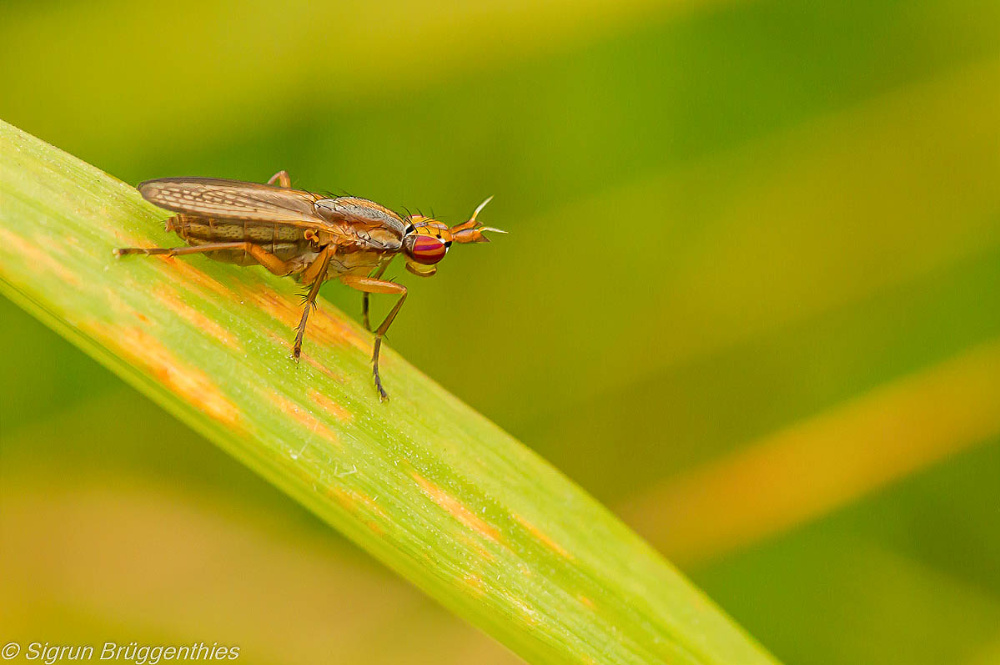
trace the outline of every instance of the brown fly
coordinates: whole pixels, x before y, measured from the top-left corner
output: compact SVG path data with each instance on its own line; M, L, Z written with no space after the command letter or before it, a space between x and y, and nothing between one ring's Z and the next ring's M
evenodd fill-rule
M467 222L451 227L422 215L401 215L370 200L354 197L331 197L291 188L290 177L282 170L264 184L209 178L166 178L147 181L139 185L140 195L157 206L178 213L166 221L166 230L176 232L190 247L172 248L123 248L115 251L116 255L137 254L177 256L204 253L216 260L243 265L261 265L278 276L290 275L309 287L293 348L294 359L299 357L308 319L323 281L334 278L363 293L363 320L369 332L369 293L397 294L399 298L375 333L372 358L374 378L381 399L387 398L379 373L379 353L382 339L406 300L407 288L382 277L395 255L404 254L408 271L422 277L432 276L453 243L489 242L483 231L504 232L483 226L475 218L490 199L482 203Z

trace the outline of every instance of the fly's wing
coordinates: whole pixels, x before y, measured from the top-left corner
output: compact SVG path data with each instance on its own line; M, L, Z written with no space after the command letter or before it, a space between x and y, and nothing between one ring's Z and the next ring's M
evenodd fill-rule
M148 201L160 207L176 212L216 219L229 219L256 222L281 222L307 227L329 227L329 223L317 211L315 203L324 197L309 192L240 181L208 178L164 178L141 183L138 188L142 196Z

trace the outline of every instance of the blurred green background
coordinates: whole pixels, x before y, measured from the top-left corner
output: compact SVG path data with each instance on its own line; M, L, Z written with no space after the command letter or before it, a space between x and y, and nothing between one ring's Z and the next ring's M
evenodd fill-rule
M0 7L0 117L128 182L173 175L206 175L262 181L283 167L298 187L356 194L456 223L492 193L482 221L511 231L491 244L454 251L433 281L402 277L412 292L389 342L420 368L535 449L612 508L676 563L781 660L788 663L1000 664L1000 4L990 0L833 2L678 0L671 2L306 2L7 2ZM237 644L251 663L507 663L515 658L423 597L10 303L0 300L0 622L5 640ZM353 315L361 310L358 295L330 283L322 295Z

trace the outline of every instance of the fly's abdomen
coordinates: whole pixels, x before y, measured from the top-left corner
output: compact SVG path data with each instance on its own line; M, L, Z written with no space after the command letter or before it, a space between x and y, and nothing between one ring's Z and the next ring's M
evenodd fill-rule
M209 244L235 242L250 242L260 246L268 252L283 260L289 260L310 251L309 241L305 239L302 230L293 226L277 223L208 218L181 214L167 220L167 230L177 233L188 245L195 246ZM254 265L258 262L243 250L220 250L206 253L211 259L242 265Z

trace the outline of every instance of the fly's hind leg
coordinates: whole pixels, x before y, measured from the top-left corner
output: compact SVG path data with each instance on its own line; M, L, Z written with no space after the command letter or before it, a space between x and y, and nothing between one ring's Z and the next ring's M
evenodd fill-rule
M279 187L286 188L291 188L291 182L290 177L287 171L281 170L273 175L267 182L268 185L274 185L277 181Z
M295 267L292 263L281 259L275 255L268 252L258 245L247 242L230 242L228 243L210 243L196 246L173 248L123 248L115 249L114 254L119 257L130 254L181 256L223 250L240 250L244 251L275 275L282 276L289 274Z
M372 359L375 384L379 392L381 401L389 398L382 384L379 372L379 356L382 339L396 317L406 299L407 291L405 286L392 282L380 280L370 277L362 277L354 275L344 275L339 278L346 285L361 291L367 294L372 293L399 294L399 298L385 319L375 332L376 337L374 342Z

